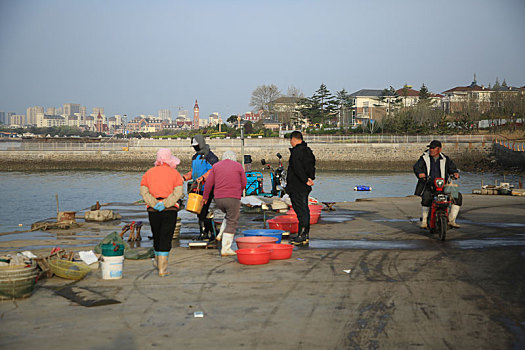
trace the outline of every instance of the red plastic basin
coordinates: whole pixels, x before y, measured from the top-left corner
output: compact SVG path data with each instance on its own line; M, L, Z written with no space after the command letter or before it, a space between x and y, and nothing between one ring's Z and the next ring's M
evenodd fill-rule
M292 215L281 215L283 216L278 216L274 218L267 221L270 229L277 229L281 230L288 231L291 233L297 233L298 231L298 222L299 224L297 217Z
M269 249L255 248L251 248L249 249L238 249L236 252L239 263L247 265L251 265L266 264L269 262L271 253ZM253 237L245 237L248 238L255 238Z
M321 214L320 212L310 211L310 224L315 224L317 223L319 219ZM285 214L289 215L297 217L297 216L294 210L292 209L291 209Z
M289 244L263 244L258 246L260 247L259 248L271 250L270 259L275 260L287 259L291 258L293 250L293 245Z
M311 213L314 212L319 212L319 214L322 210L323 206L321 205L309 205L309 209Z
M274 243L278 241L277 237L254 236L249 236L251 237L240 237L235 240L238 248L240 249L244 249L257 248L259 245L264 244L269 244Z

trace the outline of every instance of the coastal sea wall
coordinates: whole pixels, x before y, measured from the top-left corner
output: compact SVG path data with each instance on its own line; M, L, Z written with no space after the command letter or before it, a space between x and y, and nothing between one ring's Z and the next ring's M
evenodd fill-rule
M43 147L37 150L18 150L14 149L0 151L0 168L4 171L40 170L100 170L143 171L153 165L157 149L163 147L170 148L181 160L180 170L188 170L194 150L189 144L189 140L137 140L132 143L113 146L108 149L70 148L55 149ZM404 171L409 170L425 149L428 142L420 143L365 143L314 141L308 143L316 156L318 169L329 170L383 170ZM443 153L451 157L459 167L468 167L488 158L493 153L493 144L489 142L449 142L443 144ZM244 145L244 153L251 155L253 162L252 169L256 170L261 168L260 161L264 159L274 165L277 161L276 153L281 153L286 164L289 155L289 141L284 139L246 139ZM229 140L209 140L210 148L220 157L225 150L233 150L240 155L242 146L239 138Z
M505 166L510 167L514 167L518 168L525 169L525 152L523 149L523 143L518 144L521 147L516 147L512 148L512 145L503 145L495 143L494 146L494 154L496 158L499 162Z

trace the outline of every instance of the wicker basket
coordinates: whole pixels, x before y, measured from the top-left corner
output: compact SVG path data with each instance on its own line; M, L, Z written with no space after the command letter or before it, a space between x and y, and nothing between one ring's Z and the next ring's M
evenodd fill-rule
M23 298L31 296L38 276L37 268L35 264L28 267L26 266L4 266L0 267L0 300L7 299Z
M173 238L171 239L178 239L180 236L180 232L182 224L181 223L181 218L179 217L177 217L176 225L174 231Z
M81 263L58 259L49 260L49 264L53 273L58 276L66 279L79 280L85 277L91 270L85 263Z

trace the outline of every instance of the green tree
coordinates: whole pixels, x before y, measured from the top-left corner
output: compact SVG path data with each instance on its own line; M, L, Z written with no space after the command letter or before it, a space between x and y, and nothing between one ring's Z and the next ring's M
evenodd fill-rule
M232 116L228 117L227 122L231 124L234 124L238 122L238 116L234 115L230 115Z
M327 88L324 82L314 94L312 98L316 103L320 109L320 111L323 121L324 121L334 115L338 107L337 105L336 98L332 94Z
M427 88L424 83L423 83L420 89L419 96L419 100L420 104L421 102L425 103L429 101L430 97L430 94Z
M247 121L244 125L244 129L246 134L249 134L253 133L254 129L253 125L251 121Z
M380 96L379 97L380 101L387 104L387 109L386 113L387 117L391 114L393 108L394 109L401 101L401 99L394 88L391 86L388 88L383 89Z
M298 101L299 108L298 109L302 116L306 118L312 123L317 124L321 124L323 120L321 109L317 101L312 98L303 98Z
M349 93L343 88L341 91L336 91L335 101L338 107L338 126L340 127L349 126L349 121L347 117L353 105L353 100Z

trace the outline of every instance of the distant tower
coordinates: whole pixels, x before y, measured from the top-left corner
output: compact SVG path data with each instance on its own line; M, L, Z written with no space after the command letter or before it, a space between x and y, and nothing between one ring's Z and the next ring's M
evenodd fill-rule
M103 119L99 110L98 114L95 127L97 132L103 132Z
M199 127L199 108L197 100L195 102L194 109L193 126L194 129L198 129Z

